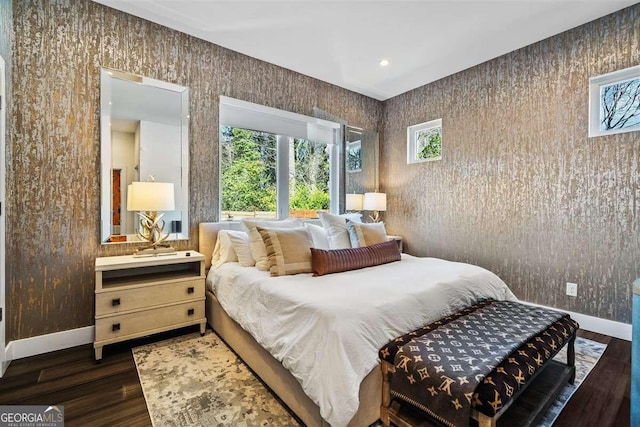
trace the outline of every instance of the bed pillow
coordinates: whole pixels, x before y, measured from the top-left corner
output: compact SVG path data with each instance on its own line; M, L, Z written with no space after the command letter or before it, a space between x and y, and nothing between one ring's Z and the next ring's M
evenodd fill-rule
M389 240L385 228L384 223L358 223L348 220L347 221L347 228L350 239L351 245L353 248L357 248L385 242Z
M305 226L308 230L310 234L312 242L314 248L323 249L330 249L327 232L322 226L314 225L316 224L305 223Z
M255 262L255 266L260 270L266 271L269 270L269 266L264 242L260 234L256 229L257 227L276 228L287 228L302 227L302 222L298 219L290 219L278 221L270 220L248 220L246 219L242 221L248 234L251 254Z
M338 249L351 248L351 243L347 229L346 218L354 222L361 222L361 214L349 214L337 215L331 214L320 211L318 212L321 223L327 232L327 237L330 249Z
M227 230L220 230L218 233L216 242L212 253L211 268L218 268L222 265L228 262L237 262L238 258L232 244Z
M402 258L395 241L388 241L386 242L364 247L335 250L324 250L311 248L312 268L314 276L319 276L327 274L359 269L372 266L398 261Z
M246 232L231 230L221 230L218 234L220 237L220 233L224 231L228 238L232 246L237 258L237 260L241 266L250 267L255 265L255 261L251 255L249 237Z
M271 276L278 276L289 275L312 272L311 259L311 238L309 233L305 227L293 228L268 228L258 227L256 228L264 242L267 255L269 269Z

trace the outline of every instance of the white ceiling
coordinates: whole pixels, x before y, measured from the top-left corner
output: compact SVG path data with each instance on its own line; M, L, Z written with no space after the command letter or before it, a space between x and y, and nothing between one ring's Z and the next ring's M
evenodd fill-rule
M192 35L225 47L380 100L384 100L593 20L636 3L632 0L412 0L252 0L94 0L100 3ZM380 67L379 62L384 57L392 63L386 67Z

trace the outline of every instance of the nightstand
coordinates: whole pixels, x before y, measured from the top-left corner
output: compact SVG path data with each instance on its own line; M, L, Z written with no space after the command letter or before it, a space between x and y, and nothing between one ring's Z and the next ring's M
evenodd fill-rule
M403 241L401 236L393 235L387 235L388 239L390 240L394 240L396 243L400 252L403 252Z
M199 324L201 334L205 333L206 326L205 309L205 256L195 251L180 251L175 254L150 257L116 256L96 258L95 269L95 336L94 347L96 360L102 359L102 346L126 340L182 327Z

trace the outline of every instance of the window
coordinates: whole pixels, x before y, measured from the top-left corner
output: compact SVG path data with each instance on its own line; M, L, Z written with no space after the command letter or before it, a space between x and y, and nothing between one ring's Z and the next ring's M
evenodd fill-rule
M589 137L640 130L640 65L595 77L590 79L589 101L590 105L589 122Z
M429 161L442 160L442 119L438 119L427 122L407 127L407 164Z
M336 212L339 198L338 189L338 165L337 124L223 97L221 104L220 185L221 219L264 218L283 218L287 217L318 218L317 210Z
M317 210L330 211L330 156L331 148L328 144L321 142L289 138L289 200L288 204L289 208L288 217L318 218Z
M257 217L276 218L277 194L277 158L276 135L260 132L224 126L221 132L222 139L220 152L221 202L222 218L234 218Z

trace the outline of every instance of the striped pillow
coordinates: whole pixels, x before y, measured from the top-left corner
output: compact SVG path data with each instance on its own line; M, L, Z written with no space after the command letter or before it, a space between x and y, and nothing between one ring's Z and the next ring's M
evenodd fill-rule
M250 245L250 249L252 257L255 261L255 266L260 270L267 271L269 270L267 257L264 243L259 233L257 232L256 227L281 228L289 228L302 227L302 222L298 219L288 219L276 221L274 220L256 220L244 219L242 222L249 236Z
M375 223L363 223L353 222L347 219L347 228L352 248L357 248L385 242L389 240L386 231L384 224L383 222Z
M289 275L312 272L311 263L311 254L310 249L312 245L310 236L306 228L271 228L255 227L265 244L268 266L271 276L278 276Z
M332 273L354 270L401 260L401 254L395 241L388 241L383 243L357 248L330 250L323 250L314 248L310 248L311 253L313 276L319 276Z

